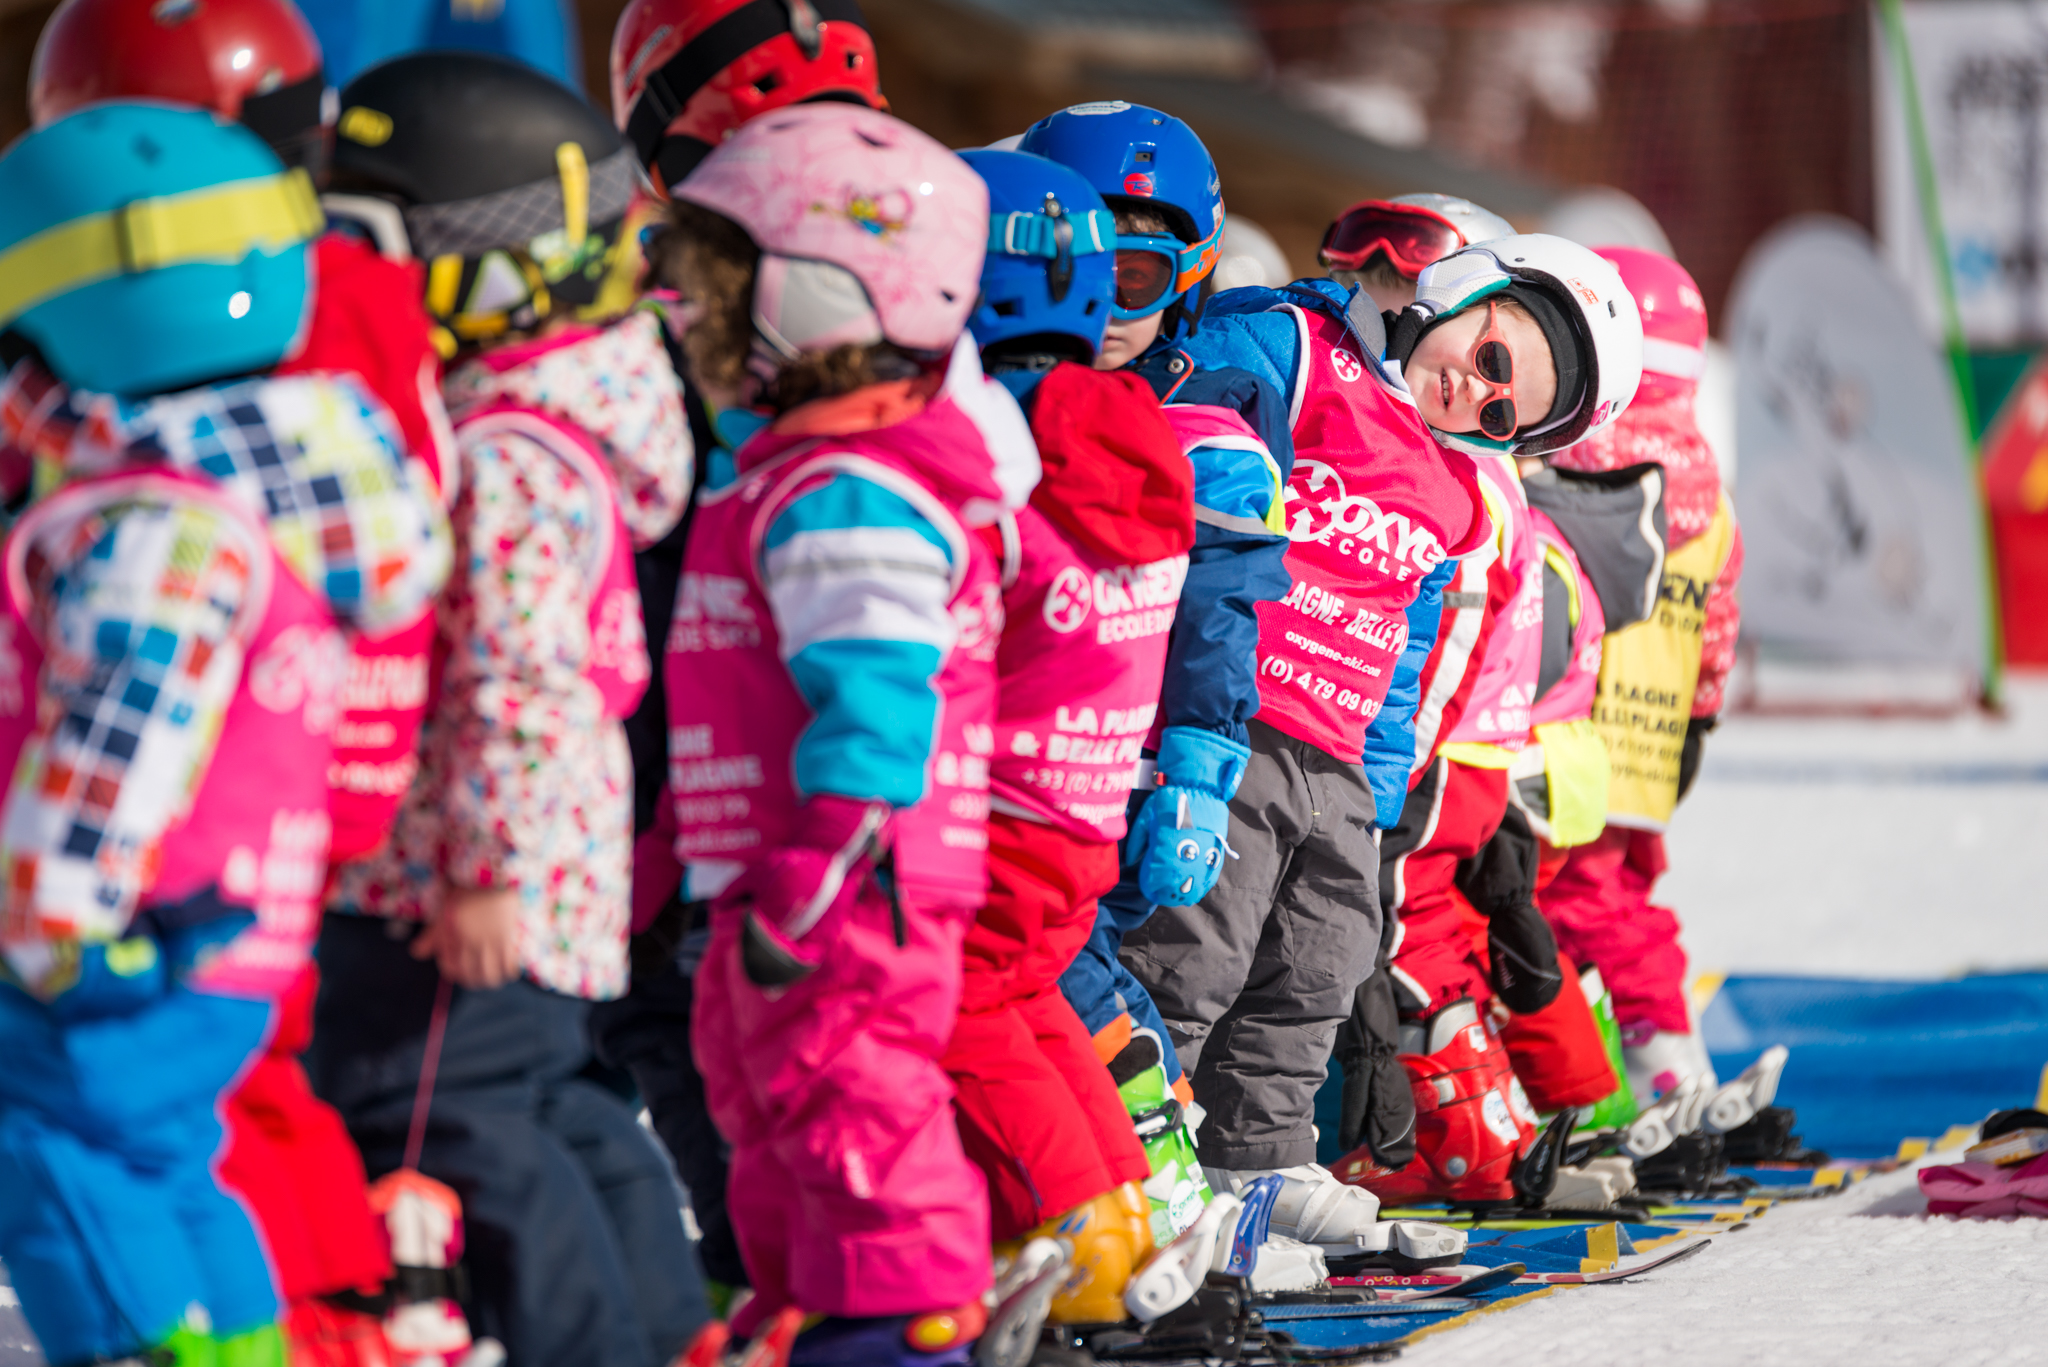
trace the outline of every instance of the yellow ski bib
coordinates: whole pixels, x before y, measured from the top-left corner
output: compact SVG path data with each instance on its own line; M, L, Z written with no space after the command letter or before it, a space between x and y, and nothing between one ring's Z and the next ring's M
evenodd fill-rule
M1662 832L1676 804L1680 760L1698 677L1708 597L1732 550L1735 526L1732 510L1724 494L1706 532L1667 556L1657 604L1647 619L1605 637L1592 720L1606 746L1610 767L1607 813L1608 824Z

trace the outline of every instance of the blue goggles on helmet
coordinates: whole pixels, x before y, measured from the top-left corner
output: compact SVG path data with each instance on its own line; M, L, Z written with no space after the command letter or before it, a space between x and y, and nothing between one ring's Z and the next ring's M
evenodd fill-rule
M1119 234L1116 238L1116 295L1112 314L1120 321L1129 321L1149 317L1171 306L1213 269L1220 254L1221 226L1194 245L1169 236Z
M986 249L987 254L1044 258L1047 262L1048 291L1054 305L1063 302L1073 281L1072 257L1112 251L1118 242L1113 214L1106 210L1060 213L1058 201L1048 194L1048 213L992 213Z

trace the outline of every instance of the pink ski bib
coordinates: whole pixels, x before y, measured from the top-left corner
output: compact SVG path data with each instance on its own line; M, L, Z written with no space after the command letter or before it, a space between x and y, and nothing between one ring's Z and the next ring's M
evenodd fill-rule
M252 909L257 920L195 974L193 985L222 994L260 998L279 996L307 964L315 935L331 833L326 776L347 650L328 607L272 549L252 568L250 602L242 624L243 670L209 765L186 813L164 833L155 879L138 910L180 903L214 887L223 902ZM17 653L19 687L0 689L0 763L11 774L36 727L35 684L46 656L32 629L24 558L39 527L53 517L143 494L205 504L245 525L258 543L270 548L269 536L248 514L202 479L164 469L83 480L30 509L7 542L4 615Z
M1124 835L1126 808L1140 754L1157 712L1168 640L1189 559L1183 554L1144 565L1110 563L1073 545L1034 507L1004 520L1004 630L997 658L1001 690L991 782L995 808L1059 828L1085 841L1115 841Z
M583 674L603 696L606 716L621 720L632 715L649 684L652 672L643 626L630 537L621 514L615 477L589 435L541 410L505 401L484 406L465 415L454 430L464 439L510 433L524 437L551 452L589 488L599 512L596 537L585 570L585 581L596 585L589 607L590 650Z
M1597 691L1606 623L1601 602L1568 541L1544 511L1530 509L1531 526L1541 550L1536 578L1542 578L1542 561L1548 560L1574 587L1580 617L1572 630L1569 662L1563 676L1536 699L1531 712L1531 726L1590 718Z
M1532 514L1511 457L1490 457L1475 461L1490 511L1499 522L1499 568L1509 581L1508 597L1497 612L1467 705L1446 739L1447 743L1485 743L1516 751L1527 742L1541 656L1543 623L1543 554L1535 533Z
M670 727L670 782L677 822L676 850L698 887L786 842L802 799L791 767L797 738L813 718L780 654L778 633L759 575L761 545L776 514L810 484L842 470L877 483L904 497L949 539L955 568L950 610L960 633L935 681L940 709L924 799L895 815L893 848L896 879L907 897L923 905L975 909L985 900L990 764L995 748L996 654L1004 612L995 558L983 541L963 529L959 462L986 449L978 429L951 400L941 398L907 421L872 431L822 438L759 434L745 445L741 478L699 500L664 657Z
M1301 329L1302 375L1296 378L1295 455L1286 504L1292 586L1282 600L1258 604L1260 719L1342 760L1361 762L1364 733L1381 707L1408 635L1406 613L1424 577L1447 558L1461 557L1482 544L1489 529L1471 458L1439 446L1413 406L1381 384L1341 321L1287 304Z

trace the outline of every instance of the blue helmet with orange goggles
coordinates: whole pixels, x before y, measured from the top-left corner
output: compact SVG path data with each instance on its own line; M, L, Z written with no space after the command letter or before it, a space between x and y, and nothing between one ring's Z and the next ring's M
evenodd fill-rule
M1099 195L1076 171L1038 156L1016 151L977 149L960 154L988 185L991 214L979 301L968 323L979 347L1063 354L1086 365L1098 351L1116 292L1116 234L1114 218Z
M1078 104L1045 118L1027 130L1017 148L1069 166L1098 191L1112 212L1150 211L1164 221L1171 235L1119 234L1117 241L1117 295L1113 315L1120 320L1142 319L1179 305L1191 321L1196 311L1189 294L1212 272L1220 255L1224 210L1215 162L1189 125L1164 111L1120 101Z

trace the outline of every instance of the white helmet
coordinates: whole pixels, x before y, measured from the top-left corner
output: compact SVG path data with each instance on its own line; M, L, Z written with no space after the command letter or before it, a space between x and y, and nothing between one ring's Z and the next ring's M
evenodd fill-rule
M1393 197L1390 203L1421 208L1439 215L1458 228L1467 244L1471 244L1514 235L1513 225L1500 216L1466 199L1439 193L1412 193Z
M1502 293L1528 306L1545 332L1560 368L1558 406L1536 424L1526 424L1511 441L1494 441L1478 433L1437 433L1443 444L1474 454L1546 455L1574 444L1614 421L1632 400L1641 378L1643 331L1636 303L1613 265L1578 243L1546 234L1525 234L1478 243L1429 265L1419 277L1415 302L1410 308L1425 328ZM1563 341L1579 359L1577 380L1565 370Z

